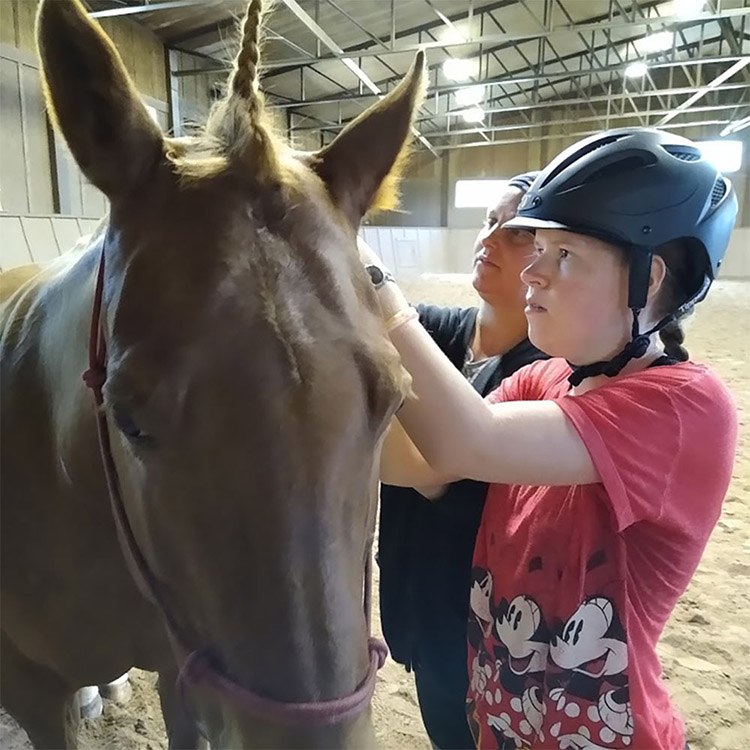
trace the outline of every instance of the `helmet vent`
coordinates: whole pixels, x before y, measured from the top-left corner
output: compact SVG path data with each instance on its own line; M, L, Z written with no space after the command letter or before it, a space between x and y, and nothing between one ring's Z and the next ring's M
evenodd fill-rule
M541 188L546 185L572 164L587 155L598 149L611 144L630 135L626 133L621 133L600 138L590 143L584 148L578 150L573 153L566 159L556 166L556 168L546 175L544 181L537 187Z
M714 184L711 195L711 201L710 205L712 209L719 203L726 193L726 181L721 177L719 177Z
M639 155L637 156L629 156L606 165L585 177L583 183L590 183L604 179L613 178L628 172L647 166L653 162L653 159L644 158L644 156Z
M688 162L697 161L701 159L701 152L697 149L692 149L688 147L681 145L679 146L662 146L667 153L680 160Z

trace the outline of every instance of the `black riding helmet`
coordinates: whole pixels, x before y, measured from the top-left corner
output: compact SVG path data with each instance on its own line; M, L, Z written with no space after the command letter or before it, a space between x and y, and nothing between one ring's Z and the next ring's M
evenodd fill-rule
M631 358L642 357L648 347L648 337L704 298L721 265L738 210L737 199L730 182L705 160L695 143L667 132L642 128L626 128L609 131L586 139L565 150L544 169L521 201L516 217L505 223L503 227L533 230L558 228L601 239L624 249L629 259L629 306L633 312L633 336L623 351L611 360L574 368L571 381L575 386L584 379L598 374L617 375ZM694 255L693 276L696 280L687 300L646 333L640 334L637 315L645 307L652 256L656 249L673 240L683 240L687 251Z

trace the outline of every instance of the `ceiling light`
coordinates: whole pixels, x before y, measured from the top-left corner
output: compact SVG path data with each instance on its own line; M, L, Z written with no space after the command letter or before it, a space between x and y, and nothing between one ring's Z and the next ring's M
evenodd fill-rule
M703 11L705 4L705 0L674 0L664 12L664 15L668 16L673 15L685 19L694 17Z
M643 61L639 61L628 64L624 72L624 76L627 78L642 78L648 71L648 66Z
M437 41L447 44L454 44L465 43L470 36L468 24L460 21L451 24L451 26L443 25L434 33Z
M674 32L665 31L652 34L635 41L634 45L639 54L646 54L664 51L673 48Z
M483 100L485 92L484 86L478 85L460 89L454 92L456 101L458 105L465 107L478 104Z
M443 64L442 69L445 76L450 80L459 81L467 80L473 76L478 75L478 61L474 59L448 58Z
M468 123L478 123L484 121L485 114L484 110L480 107L472 107L465 110L460 113L464 121Z

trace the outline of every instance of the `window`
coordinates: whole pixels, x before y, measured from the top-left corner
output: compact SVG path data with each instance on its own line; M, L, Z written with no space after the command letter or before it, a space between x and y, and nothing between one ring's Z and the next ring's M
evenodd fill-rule
M714 164L715 167L723 173L730 173L738 171L741 168L743 155L743 145L742 141L734 140L715 140L711 141L696 142L698 146L707 160Z
M508 180L488 180L457 180L455 190L455 200L454 204L456 208L486 208L500 193L507 184Z

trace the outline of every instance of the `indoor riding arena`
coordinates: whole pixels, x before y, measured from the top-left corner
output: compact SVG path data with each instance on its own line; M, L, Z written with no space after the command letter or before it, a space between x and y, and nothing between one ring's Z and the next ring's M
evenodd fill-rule
M708 298L687 321L685 344L693 360L710 365L729 387L739 411L739 441L731 484L701 564L668 623L657 647L666 683L685 721L690 750L743 750L750 747L750 229L750 0L275 0L264 9L259 63L256 44L247 47L275 134L305 153L325 150L352 121L407 79L417 51L426 50L426 92L410 126L411 146L401 182L399 207L365 215L359 233L392 271L410 301L469 308L479 302L472 284L475 241L488 208L512 176L544 168L558 153L583 138L617 127L650 127L691 139L734 186L740 211L721 270ZM65 111L55 100L56 118L45 100L36 29L38 0L0 0L0 290L19 266L65 263L58 258L96 235L111 205L81 164L63 131L88 118L86 102L108 97L99 79ZM47 5L78 7L110 38L151 121L140 129L181 138L195 135L224 98L238 47L247 0L47 0ZM87 750L155 750L169 747L154 672L133 667L129 672L130 690L103 694L103 710L79 722L78 746ZM422 721L413 674L389 657L376 677L371 719L379 746L399 750L431 750ZM54 29L45 41L51 94L75 82L84 93L89 81L86 55ZM0 748L23 750L33 745L1 701ZM4 593L14 561L3 554L1 624L15 627L16 595ZM88 322L58 334L72 337L65 352L88 347ZM34 443L2 424L2 453L18 439L33 452ZM374 564L372 631L379 635L378 564ZM391 131L387 126L357 148L378 160L379 139ZM105 487L97 445L94 441L87 460ZM98 556L80 567L83 580L98 568ZM99 142L108 141L110 122L96 125ZM39 597L32 572L28 574L29 597ZM604 750L593 741L567 747ZM159 546L140 541L146 558ZM35 653L45 651L44 639L32 642ZM99 639L82 617L79 627ZM128 664L122 666L106 679L116 680ZM101 492L102 507L110 508L107 492ZM66 67L55 73L56 54ZM58 602L63 582L49 598ZM533 747L520 737L515 748ZM0 524L10 517L4 506Z

